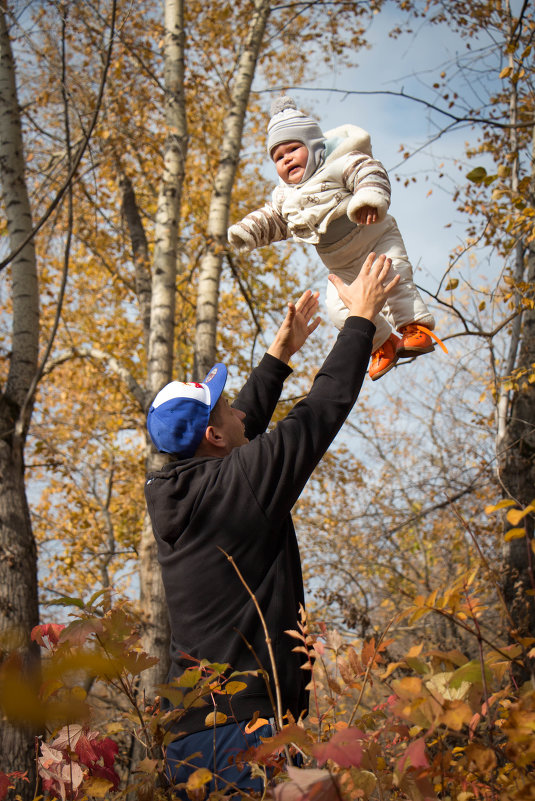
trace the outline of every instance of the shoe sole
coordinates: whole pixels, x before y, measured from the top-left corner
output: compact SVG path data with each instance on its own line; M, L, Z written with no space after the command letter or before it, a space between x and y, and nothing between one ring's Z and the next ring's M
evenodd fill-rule
M380 378L392 369L395 365L399 357L396 354L396 359L393 361L385 368L379 372L372 376L370 375L371 380L374 381Z
M406 348L402 347L398 348L397 353L398 358L404 358L415 357L427 353L433 352L435 349L434 345L420 348Z

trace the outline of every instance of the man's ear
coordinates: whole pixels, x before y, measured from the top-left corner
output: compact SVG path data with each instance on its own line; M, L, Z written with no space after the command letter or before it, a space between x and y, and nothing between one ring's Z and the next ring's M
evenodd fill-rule
M205 431L204 437L207 443L215 447L224 447L225 445L223 436L219 429L213 425L209 425Z
M195 453L195 455L204 456L219 456L224 455L225 444L223 436L219 428L209 424L206 429Z

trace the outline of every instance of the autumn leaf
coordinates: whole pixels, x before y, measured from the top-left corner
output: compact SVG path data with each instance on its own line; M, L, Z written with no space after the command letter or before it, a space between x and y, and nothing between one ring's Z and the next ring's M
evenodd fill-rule
M518 509L510 509L507 513L506 517L508 522L515 526L527 515L535 511L535 506L530 504L522 510Z
M347 728L343 730L335 732L328 742L314 745L312 751L320 767L324 765L326 761L330 759L341 767L359 767L361 763L363 752L362 740L366 741L366 737L362 731L356 728Z
M199 768L189 775L187 782L187 788L190 790L198 790L202 788L206 784L212 780L213 774L206 768Z
M31 640L36 642L43 647L49 648L58 644L60 635L65 626L64 624L44 624L33 627L31 634Z
M370 640L364 642L361 653L361 659L362 663L366 668L371 662L375 656L375 639L373 638Z
M483 167L476 167L467 174L467 179L475 183L479 183L483 181L487 175L487 170Z
M222 689L223 692L229 695L233 695L247 689L247 685L245 682L235 681L231 681L224 685Z
M410 676L405 677L394 681L393 686L397 694L404 699L411 699L420 695L422 688L422 680L416 677Z
M8 775L0 771L0 801L3 801L11 785L11 781Z
M443 711L438 717L436 721L437 724L442 724L454 731L460 731L464 725L469 725L472 720L473 716L472 710L468 704L461 700L455 700L451 701L445 700Z
M212 710L205 718L205 727L211 727L215 725L220 725L226 723L228 717L223 713L218 711L215 714Z
M525 528L512 528L507 530L504 536L504 541L507 542L511 541L511 540L524 538L526 536L526 532Z
M258 713L255 713L252 720L246 725L244 730L246 734L252 733L263 726L268 725L269 721L268 720L258 716Z
M276 801L307 801L312 798L316 801L339 801L340 797L335 778L327 770L313 769L301 769L290 765L287 771L291 781L275 785L274 792Z
M482 670L481 663L476 660L471 660L454 672L449 680L450 686L454 688L460 688L463 682L479 685L482 683ZM487 666L485 664L484 669L485 675L487 682L491 682L492 678L491 674Z
M284 746L294 744L306 751L310 747L311 743L310 734L303 728L295 724L291 724L284 727L278 732L271 737L265 739L260 746L257 746L253 751L255 761L261 761L275 752L277 752Z
M419 738L409 744L403 756L398 761L396 764L396 773L401 774L410 767L415 768L425 768L429 766L429 761L426 755L426 743L424 738Z
M85 780L83 786L84 792L91 797L100 798L105 798L108 794L110 790L114 789L113 783L107 779L94 776Z
M496 504L490 505L485 507L485 514L490 514L501 509L516 505L515 501L511 499L503 499Z
M475 766L478 772L484 775L490 773L495 769L497 760L496 755L493 749L484 747L474 743L470 743L465 750L465 756L469 765Z

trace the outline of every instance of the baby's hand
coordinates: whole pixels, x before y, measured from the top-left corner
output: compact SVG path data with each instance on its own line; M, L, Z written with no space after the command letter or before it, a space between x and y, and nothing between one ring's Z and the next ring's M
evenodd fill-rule
M228 229L227 236L229 244L239 252L245 252L253 250L256 246L255 238L249 233L245 227L239 224L234 224Z
M353 218L355 222L361 225L367 225L375 223L377 220L377 209L371 206L367 205L362 207L356 211Z

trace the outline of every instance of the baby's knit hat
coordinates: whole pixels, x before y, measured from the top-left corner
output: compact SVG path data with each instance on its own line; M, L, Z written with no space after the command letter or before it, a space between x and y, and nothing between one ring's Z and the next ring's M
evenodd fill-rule
M270 156L274 148L280 144L293 141L301 142L307 147L309 155L305 171L300 183L307 180L316 170L322 162L325 143L325 138L317 122L297 109L296 105L292 98L283 95L275 99L271 106L271 117L267 130L268 135L267 142L267 149Z

